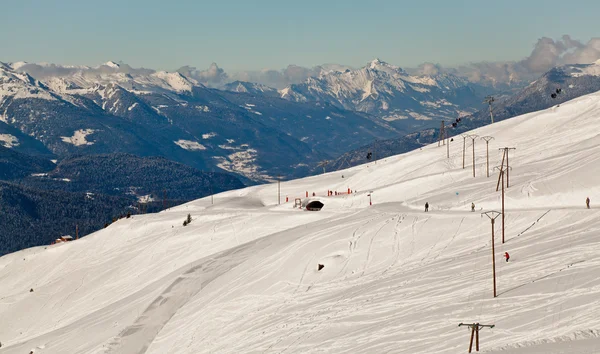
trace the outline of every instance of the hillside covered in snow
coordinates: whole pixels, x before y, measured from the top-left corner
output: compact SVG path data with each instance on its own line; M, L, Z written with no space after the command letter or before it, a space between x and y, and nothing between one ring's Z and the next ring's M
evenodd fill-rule
M248 184L275 180L280 175L287 178L306 176L310 173L310 165L381 138L396 136L399 131L380 119L364 113L349 111L324 102L297 103L282 99L265 91L258 95L252 90L254 86L245 91L240 87L237 92L212 89L178 72L170 72L136 69L110 62L96 68L82 67L73 68L58 66L20 63L6 64L0 62L0 145L19 152L49 155L54 159L61 160L71 155L87 155L125 153L141 156L159 156L202 170L234 173Z
M471 134L495 137L490 143L490 171L502 161L497 148L514 147L510 154L510 186L506 191L506 243L501 243L501 219L495 223L495 253L498 296L493 298L492 277L491 222L482 212L501 209L501 194L496 192L497 170L486 177L486 144L479 139L466 145L466 165L463 170L463 144L458 139L450 143L448 159L446 146L429 145L414 151L345 170L281 183L281 201L278 205L278 184L256 186L204 198L156 214L136 215L74 242L25 250L0 257L0 338L2 354L43 353L408 353L467 353L470 332L458 323L478 323L496 326L479 332L482 352L517 354L594 353L600 351L600 208L599 164L600 150L600 93L594 93L546 110L525 115L473 130ZM324 204L322 210L313 212L293 207L295 197L305 206L315 200ZM592 209L585 209L585 197L591 197ZM185 227L183 223L189 213L193 221ZM475 175L472 169L472 149L475 153ZM510 262L503 261L504 251L510 253ZM427 201L431 208L427 214L422 208ZM477 212L469 211L473 201Z

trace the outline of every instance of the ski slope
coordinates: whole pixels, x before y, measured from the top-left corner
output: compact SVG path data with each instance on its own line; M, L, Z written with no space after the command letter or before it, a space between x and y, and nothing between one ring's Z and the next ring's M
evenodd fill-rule
M472 178L472 147L467 140L466 169L462 169L462 138L450 143L450 158L446 158L446 147L436 145L346 170L281 183L282 204L277 206L277 183L224 193L192 202L157 214L136 215L74 242L25 250L0 257L0 353L171 353L466 353L470 332L458 323L494 324L496 328L480 330L481 351L491 353L600 353L600 228L600 166L600 92L555 107L480 128L470 133L496 138L490 142L490 166L500 165L499 147L516 147L510 153L510 187L506 192L506 243L502 245L500 217L495 225L498 298L492 297L491 222L480 212L501 209L500 192L496 192L497 172L486 178L485 141L475 140L476 178ZM294 197L304 197L306 192L313 194L326 205L319 213L293 209ZM327 190L343 192L350 188L357 193L327 197ZM182 224L189 212L194 220L186 228ZM585 198L591 197L592 210L585 209ZM512 256L508 263L501 258L505 251ZM430 203L430 212L423 213L425 201ZM469 211L473 201L478 212Z

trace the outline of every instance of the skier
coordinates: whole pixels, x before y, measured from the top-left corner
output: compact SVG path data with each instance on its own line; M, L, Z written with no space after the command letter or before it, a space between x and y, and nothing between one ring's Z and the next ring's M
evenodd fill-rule
M589 210L590 208L590 199L588 196L586 199L586 205Z
M508 252L505 252L504 257L506 258L506 262L508 262L510 257Z
M425 212L428 212L429 205L428 202L426 202L425 207Z
M475 210L475 205L473 202L471 205L471 211L474 212Z

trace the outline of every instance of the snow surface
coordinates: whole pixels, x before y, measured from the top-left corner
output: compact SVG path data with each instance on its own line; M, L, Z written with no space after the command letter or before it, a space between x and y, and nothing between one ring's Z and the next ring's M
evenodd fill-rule
M173 142L177 145L186 150L192 150L190 151L197 150L206 150L206 147L199 143L195 141L192 141L180 139L180 140Z
M111 68L115 68L116 69L120 68L120 65L112 61L109 61L101 65L107 66Z
M591 64L583 65L575 65L569 68L571 72L571 76L576 77L587 76L585 75L594 76L600 76L600 60L597 60L597 61Z
M57 100L49 92L40 87L40 83L27 74L23 73L19 73L5 69L4 67L0 67L0 106L8 98L20 99L35 98L49 100Z
M344 170L281 183L281 205L277 204L278 183L226 192L198 200L156 214L134 215L75 242L23 250L0 258L0 335L2 354L53 353L467 353L469 331L457 323L496 324L480 333L481 351L489 353L579 354L600 352L600 210L596 207L600 197L600 119L600 92L545 110L477 129L471 133L496 138L490 142L490 166L500 165L499 147L515 147L510 156L510 186L506 193L506 244L501 243L501 220L496 223L496 272L499 297L492 298L490 221L479 212L501 208L500 193L495 191L497 175L486 178L485 142L476 139L476 178L472 178L471 145L467 145L467 167L462 169L462 141L450 142L450 158L446 158L446 147L434 144L415 151ZM322 201L325 205L320 213L293 209L294 198ZM345 192L349 187L357 193L326 197L326 190ZM583 200L590 196L593 208L587 211ZM181 225L189 213L193 222L187 226ZM501 259L505 251L512 255L509 263ZM422 211L426 200L431 205L429 214ZM472 201L478 212L468 211ZM317 196L305 198L306 191Z
M177 92L184 92L186 91L191 92L193 86L197 86L197 82L191 81L193 80L184 76L179 73L171 73L160 71L149 75L152 77L157 78L161 80L171 89Z
M0 145L2 145L7 148L11 148L14 147L19 146L20 142L19 144L18 138L10 134L0 134Z
M87 136L92 134L96 131L92 129L81 129L74 132L73 136L69 137L61 137L62 141L73 145L78 146L92 145L95 143L86 140Z

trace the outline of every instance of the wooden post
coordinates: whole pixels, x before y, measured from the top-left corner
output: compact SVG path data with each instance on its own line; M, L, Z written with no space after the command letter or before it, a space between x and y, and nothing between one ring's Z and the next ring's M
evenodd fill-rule
M506 157L507 175L507 181L506 188L509 188L509 174L508 170L510 167L509 168L509 163L508 156L509 150L516 150L516 148L505 147L503 148L498 149L500 150L504 150L503 158L502 162L502 166L504 166L504 161ZM499 178L498 183L496 191L498 191L498 188L500 180L500 175Z
M473 154L473 177L475 177L475 138L472 138L473 150L472 148Z
M491 224L492 222L492 253L493 273L493 284L494 290L493 295L494 293L494 299L496 296L496 281L495 262L495 251L494 232L494 223L495 219L492 219Z
M486 141L486 170L487 176L489 179L489 141Z
M449 158L449 146L450 140L449 140L447 132L446 132L447 148L447 158Z
M481 213L487 216L491 221L492 229L492 260L493 282L493 287L494 293L493 291L494 298L497 296L496 285L495 259L495 238L494 234L495 220L501 213L500 213L496 211L491 211L487 212Z
M465 159L466 143L466 138L469 136L467 135L461 135L463 138L463 167L462 167L464 170L465 166Z
M476 339L476 351L479 351L479 323L477 323L475 327L476 329L475 333Z
M457 326L461 327L462 326L467 326L471 328L471 333L469 347L468 353L472 353L473 341L475 338L476 350L477 351L479 351L479 330L485 327L492 328L496 327L494 326L496 325L483 325L479 323L467 324L461 323Z
M489 179L490 174L489 173L489 141L493 140L495 138L493 137L489 136L485 136L480 139L482 139L486 141L486 168L487 176Z
M78 236L78 225L76 225L76 239L77 241L79 237Z
M477 135L467 135L467 137L472 139L473 149L473 177L475 177L475 139L479 136Z
M472 352L472 348L474 336L475 330L475 326L472 326L472 329L470 338L469 351L467 352L471 353Z
M502 176L502 244L504 244L505 240L505 205L504 186L504 171L501 172ZM508 174L508 170L507 168L507 172Z
M280 205L280 180L281 176L279 174L278 176L278 205Z
M502 149L498 149L500 150L504 150L501 166L502 168L504 165L504 163L506 154L506 150ZM496 191L500 190L499 189L499 186L501 178L501 176L499 173L498 180Z

